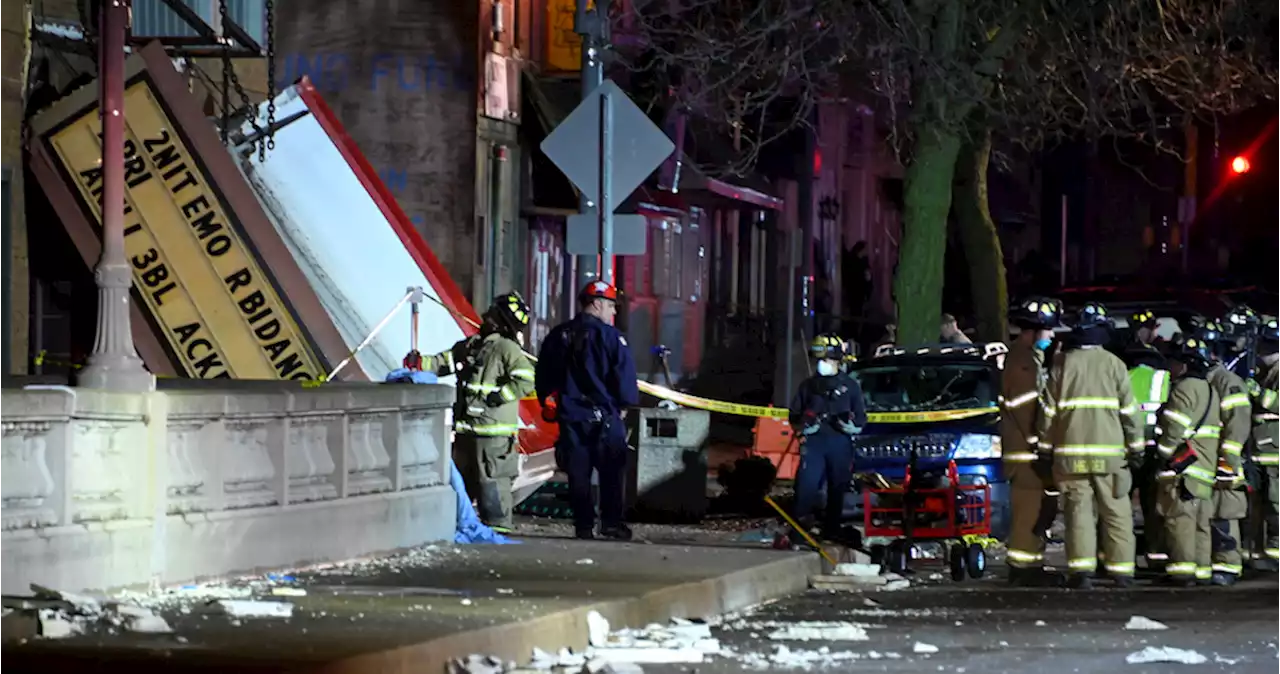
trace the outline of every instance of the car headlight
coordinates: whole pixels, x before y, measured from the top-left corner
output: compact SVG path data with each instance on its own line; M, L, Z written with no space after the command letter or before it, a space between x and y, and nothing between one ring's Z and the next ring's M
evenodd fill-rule
M965 459L976 460L997 459L1002 456L1002 446L1000 437L987 434L966 434L961 436L954 454L954 459Z

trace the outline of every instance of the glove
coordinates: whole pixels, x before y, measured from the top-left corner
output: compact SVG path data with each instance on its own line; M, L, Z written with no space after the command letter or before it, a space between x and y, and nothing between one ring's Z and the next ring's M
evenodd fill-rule
M801 434L805 436L811 435L817 432L820 428L820 424L816 423L811 423L803 426L801 430Z
M506 404L506 401L502 397L500 393L495 391L488 394L485 399L486 405L490 407L499 407Z
M1249 397L1256 398L1260 396L1262 392L1261 387L1255 379L1250 378L1246 382L1246 388L1247 388Z
M862 429L850 420L837 420L836 424L838 429L843 433L850 436L858 434Z

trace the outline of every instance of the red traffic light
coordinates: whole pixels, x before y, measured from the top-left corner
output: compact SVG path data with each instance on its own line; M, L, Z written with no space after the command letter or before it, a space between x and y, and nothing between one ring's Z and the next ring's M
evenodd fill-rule
M1251 169L1251 165L1248 159L1243 156L1237 156L1230 162L1230 167L1233 173L1238 174L1242 174L1246 173Z

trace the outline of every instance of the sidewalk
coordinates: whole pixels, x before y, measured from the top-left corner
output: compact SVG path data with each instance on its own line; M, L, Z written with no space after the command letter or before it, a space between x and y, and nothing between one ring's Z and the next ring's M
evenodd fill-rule
M438 673L449 658L479 653L524 663L535 646L548 651L585 648L587 635L586 614L594 609L618 627L711 616L804 590L819 565L817 555L731 547L702 547L529 538L519 546L442 546L410 551L399 556L297 571L283 582L232 583L216 587L197 587L164 596L136 596L133 600L156 609L174 629L173 635L99 631L60 639L32 639L18 646L6 635L5 664L20 670L60 671L73 665L92 670L97 663L140 671L303 671L357 673ZM237 596L293 604L292 618L235 618L218 611L217 597Z

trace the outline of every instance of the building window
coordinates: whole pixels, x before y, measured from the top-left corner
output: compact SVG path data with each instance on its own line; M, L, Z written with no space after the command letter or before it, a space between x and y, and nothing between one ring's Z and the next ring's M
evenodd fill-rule
M134 0L133 5L133 15L132 34L141 37L198 37L199 34L161 0ZM265 45L265 11L264 0L226 0L228 15L261 45ZM211 26L216 34L221 30L219 0L179 0L193 10Z

